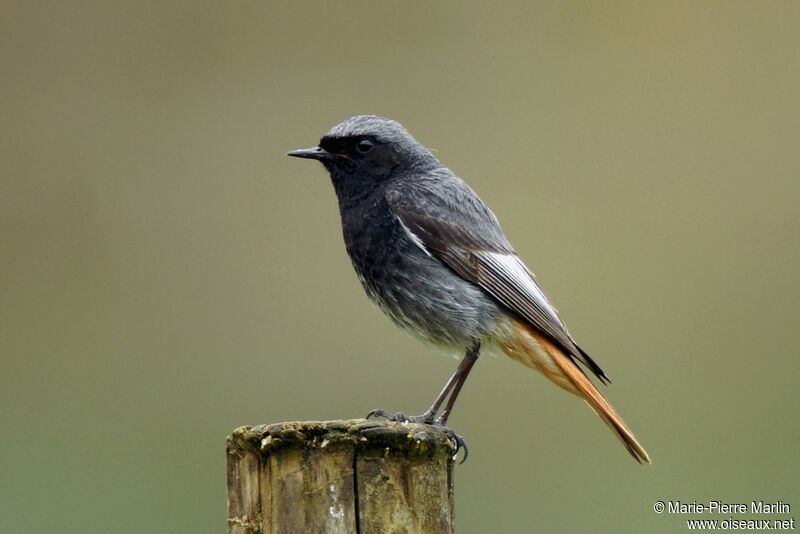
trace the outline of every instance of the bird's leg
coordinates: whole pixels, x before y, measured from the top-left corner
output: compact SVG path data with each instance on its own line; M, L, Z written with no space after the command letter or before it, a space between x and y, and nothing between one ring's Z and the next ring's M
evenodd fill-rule
M453 459L457 457L459 450L463 449L464 453L460 463L464 463L468 457L469 451L467 444L464 438L445 425L455 403L457 397L478 357L480 350L480 343L478 340L473 346L468 349L462 361L445 389L450 389L450 396L440 417L435 420L434 424L442 427L454 444L455 448ZM436 411L444 397L441 393L434 403Z
M436 413L458 379L460 367L460 365L450 378L431 406L423 414L415 416L407 416L400 412L395 413L391 413L381 409L372 410L367 414L367 419L374 417L381 417L389 420L403 422L407 421L416 423L433 424L435 420Z
M380 409L372 410L366 418L381 417L396 421L405 421L428 424L437 423L444 425L454 404L455 399L472 367L477 359L480 343L476 342L468 351L441 391L434 400L432 404L423 414L416 416L407 416L401 413L391 413ZM435 418L437 412L455 386L455 391L448 402L442 416Z
M436 397L430 407L421 415L425 418L424 422L429 424L434 422L434 418L448 395L450 395L450 399L447 403L446 412L453 408L455 401L454 397L458 395L458 391L464 383L470 370L475 363L475 359L478 357L476 352L474 358L470 355L473 349L469 349L450 378ZM441 421L441 417L436 422L444 425L447 421L447 416ZM477 344L478 348L481 345Z
M459 393L478 357L480 350L480 342L476 342L473 346L468 349L464 358L451 379L458 377L452 387L452 392L442 413L435 423L445 426ZM442 402L438 397L437 401ZM436 408L438 411L438 404Z
M464 448L464 456L461 463L465 461L468 455L468 448L463 437L446 427L446 423L461 389L477 359L480 351L480 342L476 341L467 351L464 357L441 391L434 400L431 406L423 414L416 416L407 416L401 413L390 413L384 410L373 410L367 415L368 419L372 417L382 417L392 421L431 424L441 427L454 442L456 449L456 455L460 449ZM437 419L435 415L446 399L448 400L441 415Z

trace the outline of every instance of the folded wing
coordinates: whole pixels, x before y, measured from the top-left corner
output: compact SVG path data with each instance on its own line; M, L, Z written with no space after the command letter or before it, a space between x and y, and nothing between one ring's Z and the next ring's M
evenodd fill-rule
M537 283L534 275L515 253L500 229L499 224L493 214L464 183L460 181L449 196L437 194L438 187L419 191L388 191L387 200L393 212L418 243L461 276L481 287L498 302L533 326L570 358L582 362L601 382L608 383L609 379L602 370L572 339L559 315ZM454 196L462 209L438 209L437 204L451 204ZM437 213L458 213L459 220L443 219Z

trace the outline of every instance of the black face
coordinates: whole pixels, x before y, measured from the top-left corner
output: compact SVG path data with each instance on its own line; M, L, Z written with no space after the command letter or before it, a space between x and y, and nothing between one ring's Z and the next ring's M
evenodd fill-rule
M434 156L415 140L399 123L385 118L368 115L362 115L349 118L332 128L320 141L319 146L288 152L289 156L319 160L330 173L338 193L345 195L363 194L380 184L397 177L401 177L408 171L422 171L440 165Z
M355 159L362 159L365 155L370 153L380 143L372 136L331 137L325 137L321 138L319 146L332 154Z
M332 174L338 174L353 173L379 180L388 177L398 164L398 155L394 149L393 143L383 141L374 136L367 135L341 137L325 136L320 141L319 147L331 156L320 160Z

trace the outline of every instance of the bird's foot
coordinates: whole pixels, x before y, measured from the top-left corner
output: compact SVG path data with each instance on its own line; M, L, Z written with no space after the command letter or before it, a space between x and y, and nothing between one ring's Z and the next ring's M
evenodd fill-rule
M440 418L436 418L433 414L427 412L423 414L415 416L408 416L400 412L394 413L389 412L380 409L376 409L369 412L365 418L369 419L377 417L396 422L407 422L425 424L433 426L444 432L452 442L455 449L453 459L457 458L459 452L463 450L464 454L459 464L464 463L468 457L469 451L467 444L464 438L446 425Z
M387 419L387 420L397 422L407 422L434 425L434 415L426 413L415 416L408 416L400 412L394 413L389 412L380 409L376 409L369 412L365 418L370 419L376 417Z
M466 460L469 453L469 449L465 439L461 435L457 434L454 430L437 420L432 425L442 430L446 434L453 444L455 448L453 456L453 461L457 458L460 451L463 450L463 456L459 464L463 464Z

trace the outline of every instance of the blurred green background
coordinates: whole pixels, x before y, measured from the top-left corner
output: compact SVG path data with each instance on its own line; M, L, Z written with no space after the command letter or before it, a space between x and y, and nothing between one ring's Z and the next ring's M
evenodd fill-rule
M469 440L472 456L456 473L457 532L683 532L685 517L652 512L655 500L782 500L800 508L797 333L800 290L800 92L800 5L796 2L594 2L442 3L101 2L2 2L0 102L0 531L100 533L225 531L224 438L235 426L291 420L352 418L377 407L421 413L457 364L395 329L364 297L344 250L334 193L322 166L285 157L286 150L313 145L330 126L352 114L375 113L395 118L472 185L497 214L512 242L536 272L576 337L615 380L605 391L654 458L654 466L640 467L585 405L509 359L483 358L469 380L450 423Z

